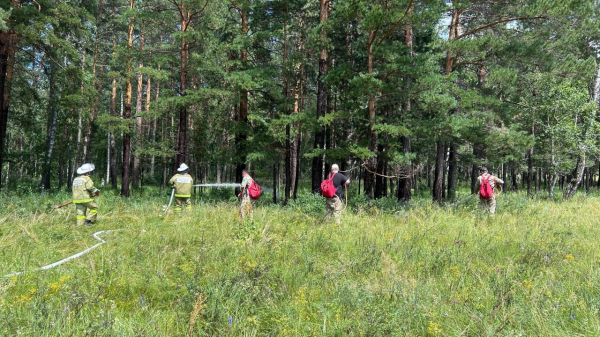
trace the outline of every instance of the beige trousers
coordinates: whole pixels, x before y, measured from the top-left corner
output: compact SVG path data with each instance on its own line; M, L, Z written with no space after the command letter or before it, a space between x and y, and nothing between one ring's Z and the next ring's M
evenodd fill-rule
M241 219L245 219L245 218L248 212L251 221L252 219L253 221L253 200L247 195L245 195L242 199L240 208L239 213Z
M76 203L77 225L83 225L86 219L92 222L95 222L97 218L98 206L94 200L90 202L82 203ZM90 211L86 218L88 208Z
M342 202L339 197L336 196L332 198L326 198L326 219L329 220L333 217L336 223L340 223L341 212L342 212L343 207Z
M190 198L175 197L175 204L174 211L183 211L181 210L185 207L186 211L187 210L191 209L191 203Z
M495 214L496 206L496 201L495 196L491 196L493 197L489 199L486 199L480 198L480 203L481 207L484 211L489 212L490 215L494 215Z

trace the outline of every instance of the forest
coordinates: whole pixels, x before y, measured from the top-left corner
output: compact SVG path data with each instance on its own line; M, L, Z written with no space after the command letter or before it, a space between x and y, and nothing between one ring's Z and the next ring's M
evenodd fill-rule
M0 336L599 336L600 327L600 58L600 0L0 0ZM254 203L242 196L251 211L246 218L231 188L239 184L244 169L263 187L263 196ZM319 187L334 163L351 179L344 198L324 198ZM185 162L196 185L227 186L170 192L169 180ZM505 184L485 199L478 171L484 166ZM77 196L84 187L90 195Z
M408 202L419 189L429 188L434 203L455 199L458 184L474 187L478 167L484 165L506 181L505 191L527 190L528 196L544 192L553 197L557 188L569 199L578 188L590 191L600 170L598 145L600 84L599 1L553 0L421 0L144 0L6 0L0 5L0 187L4 193L22 190L39 192L68 190L76 168L87 162L95 162L98 185L110 187L126 198L146 185L165 186L167 179L183 161L189 165L196 182L241 181L241 169L248 169L265 184L282 189L274 194L275 203L297 198L299 190L315 191L334 162L358 184L359 192L371 200L386 197Z

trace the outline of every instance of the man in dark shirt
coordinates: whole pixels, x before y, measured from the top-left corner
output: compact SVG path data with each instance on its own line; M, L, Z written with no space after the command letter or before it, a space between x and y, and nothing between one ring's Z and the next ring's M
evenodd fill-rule
M339 172L339 168L337 164L333 164L331 168L331 172L333 184L336 189L336 195L332 198L326 198L326 219L331 219L332 215L335 220L339 225L340 221L341 212L343 207L342 202L344 195L344 187L350 183L350 179L344 175Z

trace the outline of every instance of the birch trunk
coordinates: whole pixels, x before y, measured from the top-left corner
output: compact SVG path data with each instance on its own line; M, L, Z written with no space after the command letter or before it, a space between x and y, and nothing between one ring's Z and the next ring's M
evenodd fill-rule
M572 178L571 178L567 187L563 193L563 198L568 199L572 197L576 192L578 187L582 180L585 167L586 163L586 158L585 154L581 154L579 158L575 169L572 174Z

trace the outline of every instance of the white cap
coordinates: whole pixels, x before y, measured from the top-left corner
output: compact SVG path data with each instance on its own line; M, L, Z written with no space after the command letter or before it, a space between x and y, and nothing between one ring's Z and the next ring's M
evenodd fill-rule
M190 168L184 163L183 162L177 170L178 172L182 172Z
M95 169L95 165L90 163L85 163L87 164L84 164L80 167L77 170L77 174L85 174L94 170Z

